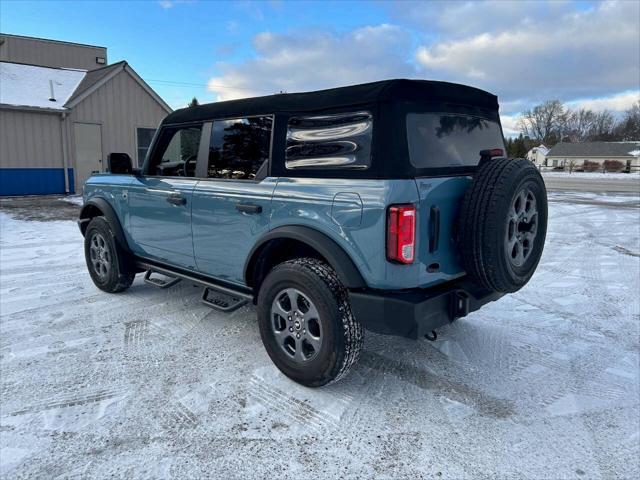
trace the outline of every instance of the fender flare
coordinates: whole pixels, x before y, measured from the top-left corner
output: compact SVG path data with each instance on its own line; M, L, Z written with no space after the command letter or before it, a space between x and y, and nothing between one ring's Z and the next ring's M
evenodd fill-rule
M306 244L316 250L330 265L334 269L344 286L351 289L366 288L366 283L356 265L345 251L332 239L325 234L312 228L301 226L282 226L274 229L262 236L256 243L250 251L244 267L244 277L246 285L251 285L251 274L262 249L269 241L277 239L290 239L299 241Z
M103 215L109 223L111 227L116 240L119 245L128 252L130 251L125 235L117 215L112 206L104 199L99 197L97 198L93 198L84 204L79 215L78 223L82 234L84 236L88 222L94 217L89 213L92 208L96 208L101 211Z

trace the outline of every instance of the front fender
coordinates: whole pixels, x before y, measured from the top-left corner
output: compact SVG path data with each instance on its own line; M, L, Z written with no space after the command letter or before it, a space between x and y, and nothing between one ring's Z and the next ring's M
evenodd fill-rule
M128 244L122 227L114 208L104 199L99 197L94 197L87 201L83 206L80 213L78 223L81 232L84 237L88 224L93 217L100 215L104 216L110 224L116 240L119 246L129 252L131 251Z

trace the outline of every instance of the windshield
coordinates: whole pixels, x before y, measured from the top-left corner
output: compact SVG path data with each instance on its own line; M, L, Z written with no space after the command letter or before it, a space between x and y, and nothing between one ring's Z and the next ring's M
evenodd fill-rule
M480 150L499 148L504 150L504 143L500 126L498 122L479 117L461 114L421 113L408 113L407 118L407 135L410 160L415 168L432 168L476 166L480 159Z

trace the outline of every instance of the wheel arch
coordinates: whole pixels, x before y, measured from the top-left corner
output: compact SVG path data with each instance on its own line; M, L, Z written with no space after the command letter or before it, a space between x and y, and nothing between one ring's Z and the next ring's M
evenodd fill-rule
M80 211L78 223L81 232L84 237L89 223L91 219L97 216L104 216L111 226L116 240L121 247L129 251L128 243L118 217L112 206L104 198L93 198L85 203Z
M327 235L312 228L301 226L283 226L275 229L264 235L254 246L250 252L244 267L244 277L246 285L257 290L269 270L278 263L296 257L294 247L299 247L303 249L310 249L309 254L313 256L313 252L332 267L345 287L352 289L366 287L366 283L356 265L342 247ZM268 261L273 258L272 254L277 251L286 251L284 255L275 255L276 261Z

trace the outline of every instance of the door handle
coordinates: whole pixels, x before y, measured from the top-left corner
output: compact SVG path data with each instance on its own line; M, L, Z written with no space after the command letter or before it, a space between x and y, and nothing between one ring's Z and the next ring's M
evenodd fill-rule
M185 205L187 201L186 198L178 194L171 194L167 196L166 201L174 205L179 205L177 206Z
M261 205L249 204L243 204L240 203L236 204L236 210L245 213L257 214L262 212L262 207Z
M432 206L430 210L430 223L429 246L429 252L433 252L438 249L440 233L440 209L436 206Z

